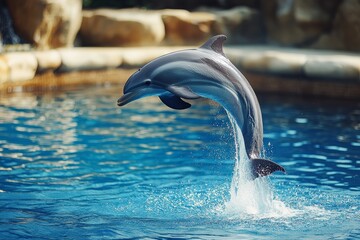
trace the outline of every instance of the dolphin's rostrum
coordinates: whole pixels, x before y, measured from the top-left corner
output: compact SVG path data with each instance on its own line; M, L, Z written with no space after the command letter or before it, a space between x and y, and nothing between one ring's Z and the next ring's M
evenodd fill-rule
M219 103L232 115L243 134L246 151L248 156L251 160L251 167L253 178L264 176L268 175L275 171L285 171L283 167L269 160L263 159L259 159L263 146L263 129L261 111L257 98L249 83L236 67L227 59L223 51L223 43L227 37L223 35L219 35L211 38L199 48L180 51L175 52L164 55L150 62L141 68L129 78L124 87L124 94L118 101L118 105L122 106L134 100L148 96L158 96L164 104L173 109L186 109L192 105L182 99L209 98Z

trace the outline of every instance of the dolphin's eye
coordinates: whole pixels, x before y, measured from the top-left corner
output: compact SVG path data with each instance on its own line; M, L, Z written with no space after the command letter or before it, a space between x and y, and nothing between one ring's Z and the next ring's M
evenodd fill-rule
M147 86L149 86L151 84L151 80L147 79L149 80L145 80L144 84Z

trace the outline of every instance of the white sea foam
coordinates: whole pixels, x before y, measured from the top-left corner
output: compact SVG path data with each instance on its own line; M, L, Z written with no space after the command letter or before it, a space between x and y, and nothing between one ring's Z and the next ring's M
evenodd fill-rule
M297 214L297 212L288 207L280 200L276 199L271 185L267 177L258 178L253 181L250 176L250 160L246 153L243 137L241 130L229 113L228 113L233 129L236 149L235 162L233 176L230 191L230 200L224 203L223 210L224 214L233 217L255 216L258 218L278 218L291 217Z

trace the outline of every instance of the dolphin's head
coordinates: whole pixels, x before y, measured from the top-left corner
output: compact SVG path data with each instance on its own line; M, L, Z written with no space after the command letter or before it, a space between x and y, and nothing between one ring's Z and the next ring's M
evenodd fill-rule
M151 62L142 67L129 78L126 83L123 90L124 95L118 99L118 106L123 106L138 99L150 96L158 96L164 104L173 109L185 109L190 107L190 104L181 99L196 99L201 97L193 92L190 87L186 82L187 81L178 80L184 78L191 72L185 69L181 69L181 64L174 63L177 67L172 66L173 64L166 65L164 62L173 62L174 60L172 55L162 57ZM174 57L179 57L176 53Z
M147 73L148 72L146 68L144 69L141 68L134 73L133 73L126 83L123 90L124 95L118 100L118 106L123 106L131 102L144 97L157 95L157 96L162 94L165 93L165 90L159 86L155 84L154 83L153 81Z

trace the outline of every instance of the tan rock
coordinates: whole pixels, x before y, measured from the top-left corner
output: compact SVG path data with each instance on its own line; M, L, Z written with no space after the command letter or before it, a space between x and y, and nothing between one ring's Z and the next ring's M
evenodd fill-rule
M0 56L0 84L5 82L8 81L9 77L9 68L7 62L7 60L2 56Z
M247 70L277 74L294 75L300 75L302 72L302 67L306 60L306 57L303 55L287 53L275 52L270 51L263 53L259 53L248 56L242 60L242 66Z
M324 78L329 79L327 78L349 79L356 79L360 80L359 78L360 74L360 67L358 70L356 67L349 64L343 61L332 61L320 60L312 59L314 60L309 59L304 65L304 72L306 76L311 77L320 78Z
M225 52L231 62L240 69L247 71L275 74L280 74L303 79L304 75L312 79L321 78L328 80L331 79L346 79L350 82L359 82L360 78L360 56L357 54L353 54L335 51L319 51L280 47L258 46L233 46L225 48Z
M272 0L268 1L263 1L263 9L269 41L284 45L302 45L312 41L317 38L326 31L332 25L332 14L337 5L340 0L329 0L325 1L317 0L293 0L275 1Z
M204 42L213 35L216 21L216 18L214 14L203 12L190 12L183 10L180 11L176 10L174 11L166 10L162 12L162 19L164 23L165 27L166 35L165 42L170 45L198 45Z
M338 36L334 35L331 33L324 33L319 37L317 41L314 42L311 46L312 48L319 49L325 49L342 50L345 48L343 43L339 38Z
M83 20L80 31L81 40L85 45L104 46L136 46L157 45L162 41L165 35L165 30L164 25L161 19L161 15L157 12L153 12L137 9L124 9L120 10L100 9L101 10L87 11L83 11Z
M48 50L46 51L38 51L34 52L34 54L38 62L38 70L39 72L43 72L49 70L54 70L60 67L61 63L61 58L60 53L56 50Z
M32 79L35 75L37 70L38 64L37 60L34 54L30 52L12 52L14 53L9 53L5 54L2 56L3 60L7 63L8 69L8 76L7 80L10 81L23 81Z
M344 44L346 50L355 51L360 51L360 0L346 0L341 4L334 23L335 34L338 33L342 40Z
M72 46L80 26L81 22L81 16L82 0L28 0L24 1L20 0L8 0L7 2L17 33L40 49L45 49L61 47L67 47Z
M227 35L228 39L227 43L256 43L263 42L265 38L265 28L261 18L260 14L257 10L246 7L237 7L227 10L215 10L210 11L216 15L216 27L214 33L221 33Z
M313 44L313 47L323 49L329 48L334 49L340 50L355 51L360 52L360 0L344 0L339 7L333 24L332 30L328 35L327 33L323 34L317 42Z
M61 57L61 67L57 70L65 72L70 71L90 70L94 70L111 68L115 68L120 66L122 62L122 53L118 49L108 48L77 48L75 49L60 49L58 50Z
M297 23L308 24L326 24L331 20L331 16L329 10L328 12L326 8L323 8L321 2L316 0L295 0L294 3L294 18Z
M167 54L171 52L177 51L189 48L190 47L140 47L142 48L137 47L135 48L124 48L121 50L123 59L123 66L130 68L139 67L140 67L154 59L162 55ZM192 47L195 48L197 47Z

